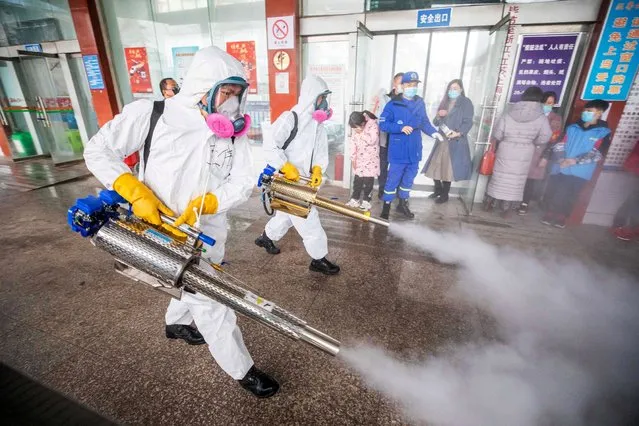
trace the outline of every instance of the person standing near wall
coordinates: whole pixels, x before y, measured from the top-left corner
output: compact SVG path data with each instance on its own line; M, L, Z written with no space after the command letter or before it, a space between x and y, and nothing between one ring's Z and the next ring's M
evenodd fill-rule
M566 128L566 133L562 141L553 146L551 154L551 176L549 184L553 187L553 196L548 202L548 208L542 220L543 224L560 228L565 228L567 219L570 215L579 194L586 183L591 180L598 163L603 160L603 156L610 144L610 135L611 131L606 121L600 119L610 104L606 101L597 99L590 101L586 104L579 120Z
M544 149L551 149L551 146L542 145L536 145L532 160L530 166L528 177L524 190L523 200L517 213L522 216L527 214L530 201L535 197L535 195L546 176L547 160L543 158ZM552 91L548 91L543 94L542 102L542 106L544 113L547 117L552 131L552 136L548 144L552 145L558 141L561 134L562 126L562 117L552 110L557 100L557 94Z
M474 108L471 100L465 96L462 80L454 79L448 85L445 94L439 106L437 115L433 121L434 125L439 126L446 138L442 141L436 142L422 171L428 177L434 180L435 190L429 197L439 204L447 202L449 198L449 192L452 181L461 181L470 179L472 168L467 136L473 125Z
M389 93L385 93L385 89L380 89L380 92L376 98L371 110L373 114L380 117L387 103L393 99L400 97L403 91L401 82L404 73L399 72L393 78L393 87ZM388 169L388 133L380 131L379 140L379 159L380 171L378 179L378 198L381 200L383 196L384 188L387 179Z
M395 197L399 196L399 204L397 208L403 215L410 219L414 218L414 214L409 210L408 201L415 177L418 173L419 163L422 157L422 145L421 132L441 141L443 137L431 123L426 113L424 101L421 97L417 96L419 77L416 72L407 72L402 76L403 92L402 97L390 101L385 107L380 120L380 128L389 134L388 154L389 168L383 197L384 203L381 215L382 219L388 219L391 203Z
M500 204L502 218L508 217L515 203L519 204L523 199L523 194L531 161L537 145L544 145L550 140L552 133L549 122L543 112L541 102L544 92L538 87L530 87L524 91L521 101L509 106L508 111L501 116L495 127L494 138L498 141L495 164L492 177L488 185L484 202L484 210L491 211L495 204Z

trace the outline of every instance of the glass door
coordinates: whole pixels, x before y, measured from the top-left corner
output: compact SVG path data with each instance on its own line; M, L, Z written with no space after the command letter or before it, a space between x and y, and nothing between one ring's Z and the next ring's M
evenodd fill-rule
M2 111L0 118L8 139L11 157L15 160L19 160L48 154L47 148L41 143L36 131L36 124L34 118L30 113L26 98L18 76L21 72L21 66L17 57L10 60L0 60L0 104Z
M42 56L21 56L20 61L20 69L19 77L29 113L34 124L34 128L37 138L51 156L54 163L58 164L82 159L83 149L82 140L63 73L60 59L56 57Z
M367 107L367 103L370 97L368 93L367 84L367 76L370 70L371 56L371 47L373 39L373 35L362 22L357 22L357 34L351 34L351 40L355 39L354 48L354 53L351 47L351 61L353 62L352 71L349 75L349 81L352 92L346 113L343 118L343 124L346 136L345 141L344 158L341 159L343 167L344 181L344 187L350 187L351 179L350 145L348 141L352 131L348 123L349 118L351 113L355 111L364 111Z
M349 94L347 81L349 74L349 39L344 36L319 36L304 39L302 45L303 67L303 76L314 74L324 79L332 93L330 99L330 103L333 110L333 116L324 123L328 138L329 164L325 173L331 181L342 182L348 177L344 175L345 129L344 123L347 118Z
M472 163L472 173L471 178L466 187L462 190L460 198L468 215L472 214L480 176L478 172L480 163L485 152L489 147L497 114L498 104L494 99L500 71L500 67L510 19L509 14L491 29L489 51L481 98L481 105L475 107L475 123L476 137L470 143L470 148Z

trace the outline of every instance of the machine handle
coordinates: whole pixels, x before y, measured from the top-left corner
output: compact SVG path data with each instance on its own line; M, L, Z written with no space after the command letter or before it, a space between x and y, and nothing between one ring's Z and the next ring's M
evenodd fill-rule
M183 232L189 236L193 238L211 246L215 245L216 241L215 239L203 233L197 229L187 224L183 224L178 227L175 227L174 223L177 219L160 213L160 217L163 223L167 224L176 228Z

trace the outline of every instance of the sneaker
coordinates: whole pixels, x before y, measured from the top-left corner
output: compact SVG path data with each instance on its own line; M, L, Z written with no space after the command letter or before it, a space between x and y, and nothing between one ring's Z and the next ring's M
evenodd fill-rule
M518 210L518 215L523 216L527 215L528 211L528 204L526 203L521 203L521 204Z
M346 204L347 207L354 208L358 208L360 207L360 203L359 200L354 199L350 199Z
M371 203L369 201L365 200L363 200L360 205L359 208L365 211L370 211L372 207Z
M560 218L554 221L553 226L560 229L564 229L566 226L566 222L565 218Z
M550 213L546 213L541 220L541 223L548 226L552 226L553 224L553 218L554 216Z
M635 233L629 229L625 227L618 227L613 230L613 234L614 234L616 238L622 241L631 241L635 235Z

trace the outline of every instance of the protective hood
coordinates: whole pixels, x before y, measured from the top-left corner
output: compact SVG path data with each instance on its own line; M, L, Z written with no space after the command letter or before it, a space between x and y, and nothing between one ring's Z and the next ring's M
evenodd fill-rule
M246 79L243 68L240 62L224 51L216 47L212 46L200 50L196 53L183 81L180 91L177 95L172 98L177 102L186 107L197 109L197 104L207 92L223 81L231 77L239 77ZM241 111L244 111L245 95L241 101Z
M298 104L291 109L298 114L299 122L298 128L303 128L312 121L312 114L314 110L314 103L318 96L328 90L328 87L325 81L321 78L315 75L309 75L302 82Z
M538 102L530 101L520 101L515 104L509 106L508 114L511 118L517 122L525 123L533 121L539 117L539 116L544 115L543 110L542 104Z

